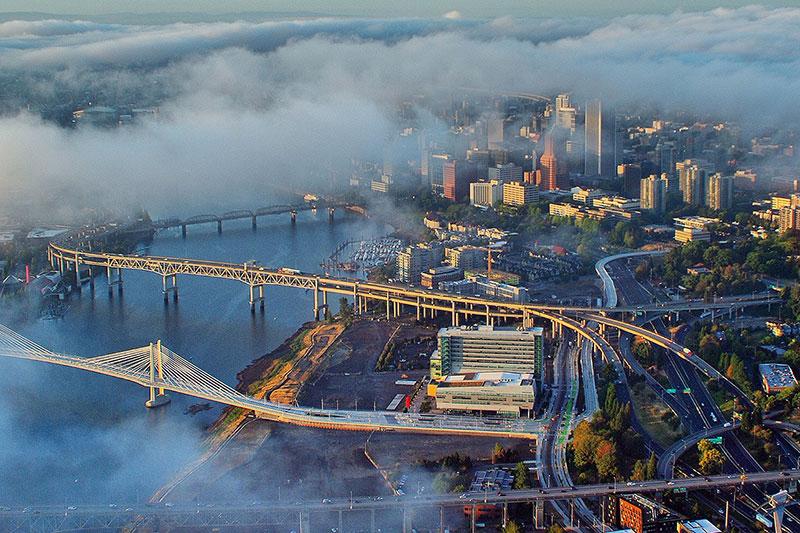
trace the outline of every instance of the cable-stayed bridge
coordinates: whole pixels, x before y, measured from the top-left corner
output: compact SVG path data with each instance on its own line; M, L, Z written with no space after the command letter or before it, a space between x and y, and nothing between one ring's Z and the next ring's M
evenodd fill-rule
M383 411L322 409L279 404L243 394L196 366L186 359L165 347L158 341L147 346L93 357L81 357L53 352L0 324L0 357L30 360L70 367L125 380L149 389L150 396L145 405L152 407L168 403L167 391L183 394L252 411L260 418L297 425L341 430L364 431L392 431L421 433L508 437L536 439L542 427L541 421L529 419L481 418L476 417Z

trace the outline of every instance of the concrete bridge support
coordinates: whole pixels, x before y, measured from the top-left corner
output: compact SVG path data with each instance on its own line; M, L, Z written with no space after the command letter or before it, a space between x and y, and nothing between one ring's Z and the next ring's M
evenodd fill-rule
M329 207L328 210L328 217L329 223L333 223L334 221L334 216L335 208L333 207Z
M156 395L156 375L159 380L163 380L162 351L160 339L156 344L150 343L149 348L149 362L150 382L151 386L149 388L150 395L149 399L145 404L146 407L151 408L159 407L169 403L170 399L165 393L165 389L161 387L157 388L158 393Z
M170 275L162 275L162 292L165 304L169 302L169 293L172 292L174 301L178 301L177 273ZM171 286L169 286L167 279L171 279Z
M113 293L113 286L117 284L120 293L123 289L123 277L121 268L113 268L109 266L107 268L108 292L110 297ZM117 271L117 278L115 281L113 278L113 272L115 269Z
M291 210L290 213L291 220L291 224L294 225L296 224L297 216L297 211L295 210Z
M256 231L257 229L257 218L254 214L251 219L251 226L253 231Z
M256 301L258 301L261 313L265 308L264 285L249 285L249 301L251 313L255 313L255 307ZM258 294L256 297L255 292L256 287L258 290Z
M182 226L181 224L181 234L183 239L185 239L187 236L187 225L183 224Z
M218 234L222 234L222 229L223 223L222 225L222 220L218 220L217 223L217 228Z

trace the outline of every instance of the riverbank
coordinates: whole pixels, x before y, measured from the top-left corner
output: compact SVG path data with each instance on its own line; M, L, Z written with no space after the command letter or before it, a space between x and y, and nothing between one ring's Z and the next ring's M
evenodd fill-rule
M307 322L276 349L257 359L237 374L237 390L252 397L284 404L294 404L304 383L327 366L326 355L347 327L341 322ZM204 443L205 452L197 459L182 469L180 473L153 494L151 501L162 501L182 482L209 460L215 457L253 418L249 410L229 406L208 428L209 435ZM260 431L249 431L248 439L260 443L270 436L269 424L259 424ZM248 460L248 454L238 454L228 467L235 468ZM253 452L259 447L254 445Z

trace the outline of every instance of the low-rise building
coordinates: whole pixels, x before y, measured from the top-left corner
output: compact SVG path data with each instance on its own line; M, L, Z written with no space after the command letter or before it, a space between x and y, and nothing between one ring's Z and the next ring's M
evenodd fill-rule
M712 225L720 223L720 219L698 216L688 216L674 219L675 231L674 239L678 242L683 243L694 241L700 241L711 242L711 233L709 229Z
M475 411L519 415L532 413L535 402L535 383L533 374L527 373L523 374L508 372L479 372L477 373L455 374L448 375L440 381L430 384L428 390L429 394L436 399L436 409L462 411Z
M763 390L768 394L776 393L793 387L798 384L790 365L779 363L761 363L759 366L759 372L761 376Z
M526 288L497 282L484 277L473 277L475 278L456 281L445 282L440 284L440 289L449 293L471 296L483 297L498 300L502 300L517 303L527 303L529 300L529 295Z
M439 283L458 280L463 278L463 272L460 268L451 266L442 266L430 269L426 272L422 272L420 276L420 285L423 287L437 289L439 288Z
M694 520L683 521L678 523L677 530L680 533L721 533L721 530L707 519L698 519Z
M634 211L640 209L640 200L637 198L627 198L620 196L603 196L592 200L592 205L597 208L604 208L625 211Z

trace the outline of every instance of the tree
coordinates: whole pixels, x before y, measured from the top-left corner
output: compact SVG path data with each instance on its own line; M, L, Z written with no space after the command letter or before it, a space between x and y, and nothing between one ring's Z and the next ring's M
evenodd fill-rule
M552 524L548 529L548 533L565 533L565 530L561 525L557 524Z
M657 461L655 453L651 452L647 465L646 476L647 479L655 479L657 476Z
M608 480L613 479L618 476L617 455L616 445L613 442L602 440L596 450L595 455L595 463L599 477L603 480Z
M499 443L495 443L491 456L491 464L495 464L502 461L505 456L506 452L503 446Z
M353 314L353 308L349 303L346 297L341 297L339 300L339 315L342 320L346 323L352 322Z
M647 479L647 466L645 462L641 460L637 460L634 464L630 479L634 481L643 481Z
M709 441L707 439L703 439L698 443L699 459L699 467L701 472L705 474L720 473L725 461L723 454Z
M530 488L531 484L529 478L529 473L527 468L523 462L518 462L515 467L513 474L514 478L514 483L513 485L514 489L525 489Z
M502 529L503 533L522 533L522 530L519 525L518 525L513 521L509 521Z

